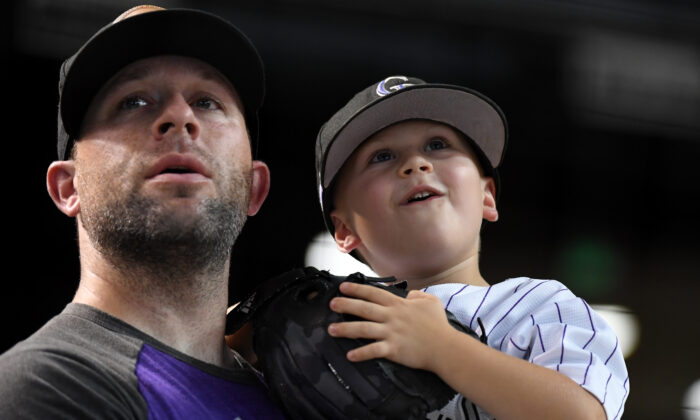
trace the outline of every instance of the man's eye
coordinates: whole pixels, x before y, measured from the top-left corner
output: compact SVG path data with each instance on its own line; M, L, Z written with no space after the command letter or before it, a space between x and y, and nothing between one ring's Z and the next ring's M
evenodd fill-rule
M147 105L147 101L142 98L137 96L132 96L134 97L129 97L123 100L120 105L120 108L128 110L129 109L135 109Z
M220 108L218 103L214 100L210 98L206 97L204 97L195 101L195 106L199 108L205 109L209 109L211 110Z
M372 157L370 161L370 163L375 163L387 161L393 159L393 155L390 151L386 150L382 150L375 153Z
M441 138L434 138L430 140L426 146L426 150L429 151L444 149L448 147L449 147L449 145L446 140L445 140Z

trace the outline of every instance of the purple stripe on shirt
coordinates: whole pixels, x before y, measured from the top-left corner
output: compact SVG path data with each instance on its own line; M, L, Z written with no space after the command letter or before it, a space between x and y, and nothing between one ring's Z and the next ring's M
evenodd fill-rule
M524 352L528 349L526 348L522 348L517 345L513 340L511 337L510 341L513 345L514 346L519 350Z
M454 297L460 293L467 287L468 287L468 283L467 285L465 285L458 291L452 295L450 297L446 305L445 304L445 309L449 309L448 308L453 298Z
M535 324L534 316L531 314L530 315L532 322L533 327Z
M584 350L592 341L596 334L596 330L594 325L593 322L592 317L589 306L588 305L585 301L585 300L581 299L588 313L588 315L592 330L593 330L593 334L586 344L583 347Z
M543 354L545 351L545 349L543 343L540 327L541 326L537 325L538 334L542 350Z
M627 387L627 383L629 378L629 375L625 380L623 387L625 390L620 406L618 409L617 413L613 420L616 420L620 414L621 411L625 401L628 391Z
M580 385L582 386L585 385L587 378L587 374L591 365L592 365L593 355L593 354L594 353L590 352L589 364L588 365L585 372L583 381Z
M512 310L530 293L535 289L543 284L544 284L549 280L547 280L536 285L523 294L513 306L500 318L498 322L496 322L490 332L494 331L498 324L503 321ZM505 335L499 346L499 348L502 348L503 342L505 338Z
M558 365L557 363L557 366L556 370L559 371L559 366L563 363L564 351L564 343L567 325L568 324L564 324L564 328L561 341L561 350L560 361Z
M607 365L607 364L614 354L618 346L618 341L619 341L617 337L616 338L616 342L615 346L613 350L609 356L606 360L604 364Z
M469 327L473 330L473 322L480 309L484 302L491 289L491 286L489 286L485 294L470 321ZM482 330L482 334L486 334L486 332Z
M567 326L565 323L562 336L561 345L561 350L560 363L563 363L564 351L564 343Z
M560 308L557 302L555 302L555 307L556 305L559 321L561 323L563 323L561 314L560 309Z
M606 382L604 397L603 402L602 402L604 406L606 399L607 395L607 391L610 380L612 376L612 373L610 373L608 378Z

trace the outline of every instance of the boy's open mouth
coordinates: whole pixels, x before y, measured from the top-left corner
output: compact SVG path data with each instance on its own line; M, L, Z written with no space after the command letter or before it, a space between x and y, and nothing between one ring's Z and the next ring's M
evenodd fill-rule
M407 202L407 203L411 204L410 203L419 201L423 201L433 196L435 196L435 194L425 191L416 194L409 198Z
M418 202L429 200L432 198L441 197L443 194L437 190L431 187L424 186L422 187L415 188L405 196L402 202L403 205L407 205Z

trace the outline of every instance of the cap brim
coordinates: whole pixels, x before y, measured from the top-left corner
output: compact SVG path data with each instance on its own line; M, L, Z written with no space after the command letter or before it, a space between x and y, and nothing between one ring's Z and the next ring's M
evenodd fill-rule
M256 114L264 98L264 76L262 60L250 40L234 26L216 15L196 10L180 9L167 9L140 14L107 26L94 35L64 66L68 69L61 94L60 111L64 129L73 140L77 136L84 116L89 105L103 84L125 66L137 60L158 55L177 55L197 58L213 66L229 80L240 96L244 105L247 119L257 122ZM255 131L258 127L247 127Z
M323 188L327 188L343 165L358 146L375 133L397 122L414 119L425 119L443 123L456 128L476 143L493 169L497 168L500 164L507 137L507 126L504 114L496 104L477 92L457 86L429 84L406 87L398 93L384 97L357 112L339 131L328 150L323 171Z

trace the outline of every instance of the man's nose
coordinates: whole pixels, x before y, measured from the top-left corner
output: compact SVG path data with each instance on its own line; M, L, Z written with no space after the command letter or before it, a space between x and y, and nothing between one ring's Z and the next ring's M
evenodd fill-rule
M200 133L200 127L199 122L190 104L181 95L176 95L167 100L164 104L162 111L153 124L153 132L154 136L157 140L161 140L169 135L184 134L192 140L196 140Z
M420 154L414 154L407 157L404 161L399 168L399 175L403 177L418 173L431 173L433 170L433 166L430 161Z

